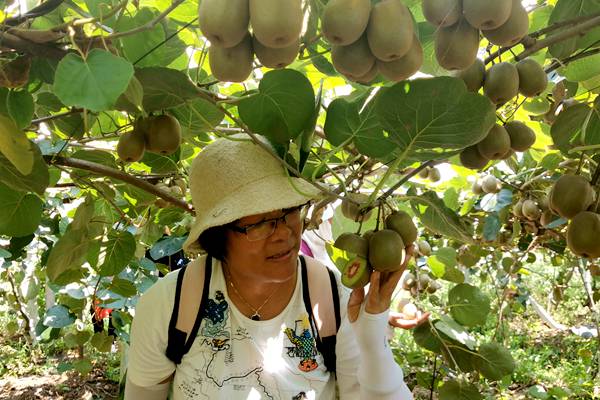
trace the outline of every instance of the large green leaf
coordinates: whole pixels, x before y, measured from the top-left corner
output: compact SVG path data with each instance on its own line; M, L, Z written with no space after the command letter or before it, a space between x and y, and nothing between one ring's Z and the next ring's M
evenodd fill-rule
M167 65L166 59L166 48L160 45L165 42L165 32L162 24L156 24L150 29L146 29L132 35L120 38L125 56L131 63L141 60L135 64L141 67L146 66L150 66ZM157 11L146 7L141 7L133 16L123 15L118 24L118 31L128 31L139 27L152 21L157 15ZM142 60L139 59L144 56Z
M430 79L420 79L398 83L389 88L383 89L378 94L375 101L376 112L383 127L389 134L391 139L405 156L422 160L441 159L453 154L460 150L476 143L483 139L495 122L496 116L494 107L487 97L468 92L462 79L447 77L438 77Z
M7 101L7 111L16 124L19 129L24 129L30 126L34 113L34 103L33 96L28 91L22 90L17 91L13 90L8 92Z
M300 135L315 110L315 95L310 81L300 72L288 69L270 71L265 74L259 85L258 93L247 97L240 101L238 108L240 116L252 131L264 135L274 142L284 144Z
M504 347L498 343L491 342L481 345L479 349L478 355L475 359L475 364L478 371L485 377L490 380L499 380L513 372L515 368L515 362L510 352Z
M43 195L49 183L49 177L48 166L44 161L38 146L30 142L31 149L33 150L33 155L34 161L32 171L26 175L22 174L7 158L0 154L0 181L15 190L22 191L30 191L38 194Z
M143 107L147 112L179 106L189 100L194 99L200 96L198 89L190 79L182 72L167 68L161 67L149 67L145 68L136 68L135 76L139 81L143 88Z
M59 281L63 283L72 279L65 279L65 276L74 277L79 273L85 261L90 242L87 230L84 228L80 229L68 229L62 237L60 237L53 247L48 258L46 269L46 273L49 279L54 282Z
M593 55L570 62L566 67L562 68L562 73L569 81L580 82L588 80L600 74L600 54Z
M190 135L194 135L214 129L223 119L224 115L223 111L219 109L216 105L202 98L197 98L177 107L169 110L178 120L182 128L187 129Z
M419 37L423 51L423 63L420 69L421 72L435 76L442 76L447 75L450 73L440 66L435 55L435 44L434 39L435 33L438 28L428 22L421 22L417 24L418 28Z
M0 235L14 236L17 237L25 236L35 232L41 220L43 207L43 202L37 195L16 191L0 182Z
M65 105L87 108L93 111L103 111L111 109L120 95L125 91L134 72L133 67L128 61L104 50L92 49L85 59L74 53L70 53L61 60L57 68L54 85L54 92Z
M72 315L66 307L59 305L55 305L48 309L44 318L43 323L45 326L53 328L61 328L65 327L74 323L76 318Z
M591 108L584 104L578 104L567 109L560 113L551 128L551 135L555 146L563 152L567 152L571 147L585 145L593 145L600 144L600 100L596 100Z
M467 326L478 326L484 324L489 313L490 309L490 300L478 287L463 283L456 286L448 292L448 304L452 317L461 324Z
M333 145L338 146L349 140L353 140L360 152L371 157L383 157L391 153L395 149L395 144L386 137L380 124L376 117L374 110L373 102L369 103L362 112L359 113L362 105L361 99L353 101L343 97L332 100L328 107L324 129L327 138Z
M30 174L33 168L34 160L34 151L25 133L16 126L13 120L0 114L0 151L16 168L21 174L26 175Z
M600 11L600 0L558 0L556 3L548 21L548 25L562 21L596 13ZM594 29L581 36L577 36L560 42L549 47L549 51L555 58L563 58L568 56L577 49L587 46L599 38L599 33L598 29Z
M457 214L445 206L442 199L437 196L435 192L429 191L419 195L409 195L404 197L410 201L413 210L423 224L432 232L452 238L464 243L473 243L473 238L470 228L461 220Z
M135 237L130 233L126 231L113 231L109 233L107 242L106 242L100 256L104 258L99 270L100 276L109 276L116 275L124 269L134 255L136 247Z
M479 400L483 398L479 392L476 386L470 383L463 381L450 380L445 382L443 386L439 390L439 400Z

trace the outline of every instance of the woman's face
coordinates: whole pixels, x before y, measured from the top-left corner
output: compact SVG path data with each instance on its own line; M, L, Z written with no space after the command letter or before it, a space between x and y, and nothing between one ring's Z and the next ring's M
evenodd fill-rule
M265 282L284 282L294 277L301 238L302 228L302 217L300 208L280 210L244 217L237 221L234 226L242 229L247 228L248 234L229 229L227 233L227 253L226 260L229 267L235 269L236 274L254 280L259 279ZM274 224L276 228L268 235ZM266 238L256 239L268 234Z

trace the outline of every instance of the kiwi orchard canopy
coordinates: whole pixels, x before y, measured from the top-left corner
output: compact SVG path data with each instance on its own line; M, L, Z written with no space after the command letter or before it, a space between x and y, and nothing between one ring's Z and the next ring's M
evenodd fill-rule
M0 71L0 310L9 309L11 321L34 341L68 337L105 350L105 336L89 338L80 328L81 303L92 301L73 293L71 284L114 307L113 322L121 337L127 337L132 305L151 283L156 265L144 257L145 251L162 256L182 249L200 251L196 239L203 230L254 213L301 204L321 194L315 206L338 200L343 204L333 218L334 239L344 239L327 247L347 286L362 287L375 267L386 270L407 254L397 250L400 241L419 256L401 285L436 317L413 333L416 343L440 356L448 375L436 374L432 390L443 396L515 397L501 386L487 383L499 379L523 388L536 377L514 374L510 351L494 341L509 336L515 314L532 311L524 299L550 298L558 316L595 316L600 298L598 256L600 112L600 2L596 0L378 0L235 0L103 2L15 1L4 9ZM545 388L571 379L574 399L600 395L580 382L597 382L597 378L577 373L600 370L582 349L577 371L543 383ZM56 301L38 312L25 306L40 292L53 291ZM409 366L407 378L417 369L434 369L433 361ZM272 144L273 155L252 142L257 139ZM371 247L386 250L388 257L370 254ZM569 312L560 311L570 295ZM448 378L470 375L465 382ZM573 313L573 304L588 304Z

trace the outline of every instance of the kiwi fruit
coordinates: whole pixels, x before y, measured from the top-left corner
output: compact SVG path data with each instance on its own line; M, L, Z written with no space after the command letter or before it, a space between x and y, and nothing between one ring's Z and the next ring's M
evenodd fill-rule
M546 210L544 211L543 211L540 217L540 224L544 227L548 225L556 219L556 217L550 210Z
M369 243L367 239L357 234L353 233L343 233L334 241L334 247L345 251L352 254L366 258L368 254Z
M433 167L428 170L428 174L427 178L432 182L436 182L440 181L441 177L441 174L438 168Z
M355 42L349 45L345 46L332 45L331 50L331 56L332 62L337 71L351 78L356 79L365 75L371 70L375 63L375 57L372 55L365 35L363 35Z
M479 48L479 30L474 28L461 17L457 23L451 26L439 28L435 34L435 54L439 65L447 70L464 70L471 66L476 59Z
M482 188L481 186L481 182L478 180L476 180L473 184L471 189L474 195L480 195L484 193Z
M419 240L417 243L418 252L423 256L430 256L432 252L431 245L425 240Z
M351 260L343 267L343 271L341 275L341 281L344 286L353 289L364 287L368 283L369 283L372 270L368 265L367 260L362 257L356 257Z
M410 215L403 211L396 211L391 214L387 216L384 223L386 229L390 229L396 231L402 238L403 242L405 246L414 242L418 235L417 229Z
M409 320L413 320L417 318L418 314L418 309L414 304L409 302L410 303L405 304L401 309L401 313L403 314L405 318Z
M385 272L394 272L400 268L405 258L405 250L404 243L401 236L396 231L388 229L383 229L372 234L372 235L369 241L369 261L374 270Z
M177 119L172 116L164 114L152 117L149 119L145 136L146 149L151 152L163 155L169 155L175 152L178 148L181 142L181 128Z
M360 204L368 202L369 196L361 193L349 193L345 196L350 200L343 199L341 206L342 213L345 217L354 221L358 221L361 219L368 220L371 215L372 209L363 215L360 211L360 206L354 203L355 202Z
M466 69L458 71L453 75L456 77L462 79L465 83L469 91L476 93L480 90L483 85L485 76L485 66L482 60L477 58L470 67Z
M510 138L510 148L515 151L523 152L527 150L535 143L536 137L535 132L525 124L519 121L510 121L504 125L504 127L508 133Z
M481 169L485 167L489 161L489 159L481 155L476 145L472 145L462 150L459 156L461 163L465 168L474 169Z
M522 212L523 216L532 221L538 220L540 218L541 212L541 211L538 206L533 200L528 199L522 202Z
M486 193L497 193L500 191L500 187L499 182L494 176L490 175L489 175L485 177L484 177L481 182L482 190Z
M134 129L133 131L122 134L119 138L117 146L117 153L120 159L125 162L136 162L142 159L145 151L145 140L142 133Z
M286 47L278 48L270 48L265 46L254 37L253 38L253 50L257 58L263 66L276 69L283 68L292 63L295 59L299 52L300 46L300 38L296 39L292 44Z
M510 149L511 142L509 134L503 126L495 124L490 130L484 139L477 144L477 149L482 157L492 160L497 160L502 158Z
M587 179L578 175L562 175L555 183L549 193L548 199L549 201L549 209L556 214L564 218L571 219L581 212L587 209L594 201L594 191Z
M422 179L427 179L429 175L429 170L432 168L428 167L424 167L426 168L421 169L418 174L418 177Z
M519 92L526 97L536 97L546 90L548 83L548 78L542 66L536 61L530 58L527 58L516 63L516 67L519 75Z
M398 59L392 61L386 62L377 59L376 62L378 69L384 77L391 81L399 82L406 79L418 72L422 65L423 61L423 49L417 37L415 35L410 49L406 54Z
M224 48L213 46L209 47L209 63L212 74L217 80L227 82L242 82L247 79L252 71L253 54L252 47L252 39L248 34L241 42L234 46L229 48Z
M462 4L464 17L469 23L472 26L479 29L495 29L506 23L511 14L512 0L496 0L492 1L486 0L463 0Z
M522 5L520 0L512 0L511 12L507 21L502 25L494 29L488 30L482 30L483 35L493 44L503 47L507 47L517 44L526 35L529 29L529 18L527 12Z
M437 27L445 27L453 25L457 23L462 13L461 0L422 0L422 11L426 20Z
M415 275L409 272L404 277L402 282L402 286L404 290L411 290L409 289L416 285L416 280Z
M253 31L254 37L264 45L271 48L281 48L290 46L299 38L301 33L304 17L302 5L302 0L249 0L249 9L250 21Z
M389 62L404 56L411 48L412 43L415 37L413 22L411 13L401 0L382 0L373 6L366 31L369 46L373 55L382 61Z
M321 19L322 33L326 40L335 45L344 46L353 43L360 38L365 31L368 23L371 10L371 0L330 0L325 7Z
M249 20L249 9L248 0L202 0L199 5L198 11L199 15L198 21L200 29L205 37L209 40L212 46L222 47L226 48L235 46L244 38L248 30Z
M584 211L577 214L570 223L567 229L567 245L572 252L579 256L589 258L595 258L600 257L600 228L600 215L596 213L588 211Z
M379 72L379 70L376 62L371 69L366 74L359 77L351 77L345 76L349 79L354 82L360 83L366 85L370 84L377 76Z
M513 64L506 62L502 62L494 65L487 71L483 88L484 88L484 94L495 104L502 104L517 96L519 89L519 76L517 68Z
M523 200L521 199L513 206L512 211L513 215L516 217L520 218L524 216L523 213Z

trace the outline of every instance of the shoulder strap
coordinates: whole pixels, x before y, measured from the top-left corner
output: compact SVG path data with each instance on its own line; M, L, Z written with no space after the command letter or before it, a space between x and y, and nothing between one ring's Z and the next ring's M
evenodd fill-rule
M210 282L212 270L212 258L207 256L204 267L201 262L197 263L193 263L186 267L182 268L178 274L174 305L169 326L168 337L168 344L166 352L167 357L176 364L180 364L184 355L188 353L196 337L201 324L203 311L208 298Z
M335 365L336 357L335 353L336 335L339 328L341 319L340 315L339 294L337 288L337 283L333 271L310 258L308 262L303 256L300 256L302 280L303 296L304 304L309 316L310 325L316 340L317 350L323 355L326 367L330 371L335 372L336 367Z

